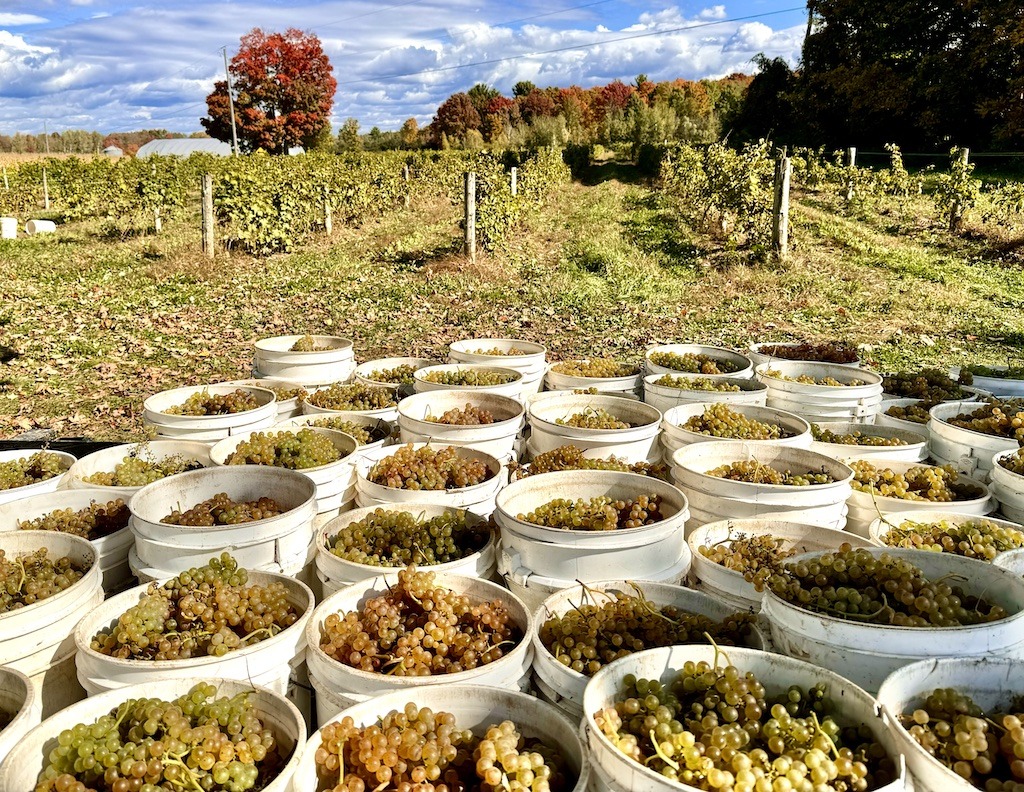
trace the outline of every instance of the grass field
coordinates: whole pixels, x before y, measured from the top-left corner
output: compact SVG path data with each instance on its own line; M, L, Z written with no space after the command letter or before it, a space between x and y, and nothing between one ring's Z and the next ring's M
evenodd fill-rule
M458 209L443 201L424 201L360 228L341 228L292 254L258 260L234 254L209 263L198 252L198 222L169 225L160 237L103 238L98 223L68 224L51 236L0 242L0 341L19 355L0 367L0 437L39 427L107 439L142 437L141 400L164 388L250 376L253 341L261 337L296 332L321 332L352 337L360 361L387 355L444 356L448 342L470 336L499 335L535 340L547 346L550 360L595 353L637 359L654 342L701 341L737 346L759 340L844 338L866 345L864 355L885 371L923 364L995 363L1024 358L1024 243L1005 233L971 227L962 237L949 237L924 198L850 214L828 195L797 192L791 214L794 250L788 263L751 265L681 223L669 204L628 165L612 162L593 168L587 179L558 188L542 211L498 251L470 266L458 252Z

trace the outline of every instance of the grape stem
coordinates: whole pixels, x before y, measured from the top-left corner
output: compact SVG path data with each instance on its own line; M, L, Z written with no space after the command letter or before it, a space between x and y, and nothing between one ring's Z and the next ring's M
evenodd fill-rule
M718 670L719 664L719 655L723 656L729 663L729 665L732 665L731 660L728 655L716 642L708 632L703 632L704 636L714 648L714 668Z
M190 787L198 792L205 792L205 791L192 771L181 759L184 754L172 754L168 752L164 754L163 761L164 765L179 766L184 776L188 783L183 783L182 781L166 779L172 784L183 788Z
M822 728L816 713L811 709L810 715L815 728L816 732L826 739L830 747L835 758L839 758L840 754L835 743L832 739Z
M649 734L653 746L657 756L674 770L678 771L680 769L680 765L670 757L662 751L660 744L656 737L655 730L652 729Z

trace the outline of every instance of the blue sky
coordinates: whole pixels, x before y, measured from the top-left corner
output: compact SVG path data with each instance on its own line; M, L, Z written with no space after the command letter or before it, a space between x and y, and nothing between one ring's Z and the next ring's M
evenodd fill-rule
M426 124L444 97L483 81L508 93L517 80L531 80L539 85L598 85L616 78L630 81L641 71L653 79L717 77L736 71L751 71L750 59L759 52L796 62L806 18L798 0L714 0L666 5L646 0L529 0L513 3L482 0L353 0L331 2L204 0L136 3L119 0L0 0L0 133L42 131L44 119L51 129L82 128L111 132L154 127L184 132L199 131L207 93L224 72L220 46L234 53L240 36L255 26L274 31L294 27L318 33L331 60L339 83L333 114L336 128L346 117L357 117L364 131L375 125L395 130L408 116Z

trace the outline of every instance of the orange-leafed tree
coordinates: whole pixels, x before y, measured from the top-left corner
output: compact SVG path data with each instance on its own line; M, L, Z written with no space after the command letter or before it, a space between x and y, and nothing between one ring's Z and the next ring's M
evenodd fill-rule
M283 33L269 33L256 28L241 38L239 50L232 59L229 67L234 89L236 123L240 148L247 151L263 149L269 152L284 153L292 146L312 147L330 123L330 114L337 85L330 62L317 35L292 28ZM208 116L200 121L211 137L226 141L231 141L231 125L227 81L218 81L212 93L207 98Z

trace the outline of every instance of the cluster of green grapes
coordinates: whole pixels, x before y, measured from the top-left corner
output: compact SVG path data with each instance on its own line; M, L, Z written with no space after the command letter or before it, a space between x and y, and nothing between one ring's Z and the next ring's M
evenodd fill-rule
M209 416L234 414L256 409L260 406L258 400L250 393L240 388L226 394L213 394L205 390L192 394L182 404L170 407L162 412L166 414L185 416Z
M333 348L329 345L317 345L316 339L311 335L308 334L301 337L293 343L289 350L295 352L318 352L327 351Z
M749 634L755 617L749 613L735 613L720 621L670 605L658 605L647 599L638 587L635 596L624 592L595 591L584 587L584 597L590 596L593 602L574 604L566 613L549 617L540 627L539 636L546 649L557 661L574 671L591 677L605 665L635 652L657 647L712 642L722 645L737 645Z
M162 584L152 583L136 604L121 614L112 626L99 632L91 641L91 649L106 655L121 659L163 661L208 656L224 656L229 652L270 638L297 622L300 614L288 599L288 591L283 583L276 581L266 585L248 584L247 572L226 551L203 567L191 569Z
M266 465L295 470L302 470L322 466L341 459L341 453L330 438L309 428L304 428L297 431L261 432L253 434L246 440L242 441L226 459L228 465Z
M396 406L398 402L394 391L390 388L369 386L360 383L346 384L336 383L325 389L315 392L308 400L310 404L325 409L340 411L364 411L384 409Z
M937 760L977 788L989 792L1020 792L1024 787L1024 713L1019 701L1012 702L1006 710L984 711L964 692L951 688L938 688L927 694L921 707L900 716L901 722L919 745Z
M793 345L778 344L774 345L763 345L758 350L760 354L781 359L801 361L823 362L841 364L853 363L859 361L859 355L855 346L849 343L840 341L833 341L820 343L803 342Z
M804 374L793 376L784 375L781 371L769 368L763 371L763 375L772 378L792 382L809 385L836 387L851 387L860 386L866 384L864 381L855 378L848 381L842 381L830 376L826 376L817 378Z
M619 430L632 428L633 424L621 420L607 411L603 408L587 408L583 411L573 414L565 419L556 419L556 424L586 429L611 430Z
M94 722L77 724L59 734L33 792L181 792L185 790L223 790L233 792L262 789L283 769L286 759L268 722L264 723L246 693L218 698L216 686L202 682L174 701L155 699L130 699Z
M491 424L496 421L492 413L467 402L465 408L452 408L438 417L427 415L426 420L431 422L448 425L454 425L473 426Z
M426 676L459 672L489 664L504 656L524 639L522 632L501 600L474 604L469 598L437 584L433 573L408 567L399 571L397 583L390 585L388 591L370 599L357 611L329 614L321 627L320 647L326 654L341 663L368 672L385 673L397 676Z
M935 580L928 580L922 571L910 561L885 553L875 555L865 549L843 549L813 558L789 562L769 579L768 588L779 597L802 608L861 623L907 627L952 627L987 623L1006 618L1008 614L1002 607L965 592L963 588L951 584L948 576Z
M763 591L769 578L781 570L784 559L795 555L798 551L793 547L784 550L785 539L767 534L748 536L740 534L733 538L710 545L699 545L698 552L704 557L715 563L738 573L759 592ZM844 543L840 549L849 549L850 545Z
M370 469L367 475L368 481L387 487L411 490L444 490L468 487L482 483L495 475L481 458L459 455L459 449L452 446L432 447L428 445L414 450L411 443L398 449L395 453L376 462Z
M732 361L716 358L703 354L690 353L680 354L672 352L654 352L648 356L651 363L680 372L710 375L721 375L735 372L739 370L739 366Z
M274 387L270 389L273 390L278 401L284 401L297 398L300 402L305 400L309 394L305 388L301 387Z
M455 370L437 370L428 372L422 377L425 381L436 384L441 384L449 386L468 387L496 386L510 383L521 379L522 375L517 372L482 369L457 369Z
M668 467L660 463L654 464L646 462L630 463L612 456L605 458L586 458L583 450L573 445L563 445L533 458L526 472L519 469L520 477L566 470L604 470L636 473L668 481Z
M317 788L308 792L363 792L370 789L385 792L565 792L573 785L559 750L524 736L514 722L506 721L485 726L482 738L459 726L454 715L410 703L401 710L392 710L373 724L361 728L348 716L320 728L321 742L314 755L318 779Z
M962 413L947 420L951 425L989 435L1008 438L1024 444L1024 400L987 403L968 413Z
M932 368L913 372L904 372L883 376L883 388L886 393L902 398L914 398L935 403L960 399L967 395L960 385L941 370Z
M62 475L66 470L66 463L62 458L53 453L42 451L24 457L0 463L0 491L13 489L34 484Z
M414 384L414 373L418 370L418 366L411 364L402 364L392 368L375 370L366 376L366 378L375 382L409 386Z
M742 482L761 484L796 486L811 486L832 483L837 480L824 470L815 471L811 470L803 473L794 473L790 470L780 471L756 460L739 460L707 471L706 475Z
M53 558L44 547L34 551L10 557L0 548L0 614L31 605L61 592L80 580L88 570L65 556Z
M1015 474L1024 476L1024 447L1012 453L999 458L998 463L1001 467Z
M951 466L915 466L903 473L882 467L877 467L867 460L857 460L849 463L854 472L854 478L850 485L856 490L874 495L916 501L947 502L972 499L982 496L983 490L979 487L960 480L957 471Z
M496 347L488 349L479 349L474 351L473 354L492 356L500 356L504 357L509 356L523 356L531 354L530 352L514 347L506 350Z
M390 432L386 424L382 423L377 425L365 425L357 424L341 416L330 416L311 420L310 425L315 427L332 429L346 433L355 438L359 445L366 445L383 440L390 436Z
M140 487L169 476L203 468L202 464L195 460L186 458L180 455L168 455L156 460L142 459L136 452L124 458L114 466L113 471L100 471L83 478L84 482L100 486L117 487Z
M484 523L467 523L465 511L450 510L438 516L427 518L407 512L378 508L372 513L355 522L349 524L327 540L327 547L333 555L351 562L375 566L402 567L412 564L427 566L446 563L459 560L482 550L490 538L490 531Z
M599 496L588 499L555 499L537 507L528 513L516 515L518 520L554 529L603 531L634 528L659 522L666 517L661 511L661 496L651 494L628 499L616 499L606 496Z
M665 374L653 383L656 385L684 390L718 392L739 392L742 387L727 380L718 381L705 378L698 378L690 379L669 374Z
M218 493L212 498L204 501L183 512L176 509L162 519L161 523L192 527L241 524L277 516L285 512L285 508L269 497L262 497L253 501L235 502L225 493Z
M972 384L974 375L987 378L1024 380L1024 366L1009 366L1005 368L994 368L983 365L977 364L963 367L961 370L960 381L968 385Z
M564 361L553 365L551 370L556 373L568 376L605 379L610 378L618 378L634 376L640 373L641 369L640 365L607 358L593 358L587 359Z
M993 560L999 553L1024 547L1024 531L1015 527L999 525L985 518L975 518L956 523L945 520L930 522L904 521L898 526L893 526L881 537L881 541L888 546L946 552L989 561Z
M114 533L127 527L130 516L130 512L124 500L118 499L105 503L94 502L82 509L58 509L36 518L18 521L18 527L23 530L46 530L75 535L90 540L98 539Z
M723 403L716 403L707 406L702 414L693 416L681 425L683 429L703 435L724 438L751 440L766 440L779 439L794 436L777 424L771 424L747 417Z
M813 439L819 442L835 444L877 447L902 446L909 444L904 440L894 436L890 438L877 435L867 434L859 430L843 434L838 434L828 429L823 429L816 424L812 423L811 428Z
M770 698L758 677L735 666L687 661L666 684L625 674L614 704L594 714L597 725L618 750L640 764L674 781L703 790L750 792L864 792L884 786L897 778L898 769L865 723L842 726L828 713L832 704L823 683L807 689L793 685L780 695Z
M894 405L887 408L885 414L898 419L909 421L916 423L925 424L930 420L930 409L940 403L936 401L918 401L918 402L905 406Z

